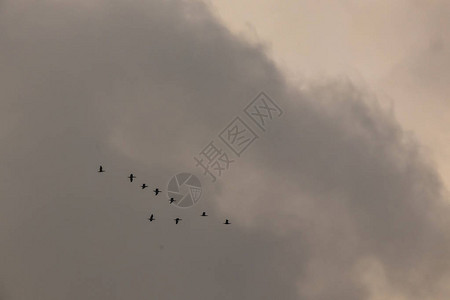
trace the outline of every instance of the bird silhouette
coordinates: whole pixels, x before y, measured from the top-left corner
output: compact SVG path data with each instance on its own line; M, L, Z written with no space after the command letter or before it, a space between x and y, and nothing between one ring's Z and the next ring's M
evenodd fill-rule
M138 177L136 177L131 173L128 178L129 178L130 182L133 182L133 179L136 178Z
M154 190L155 195L158 195L158 193L162 192L157 188Z
M181 219L177 217L177 218L174 219L176 224L180 223L178 222L182 220L183 219Z
M170 198L170 201L169 199L170 204L171 204L176 201L174 198Z
M227 225L231 224L231 222L230 224L228 219L226 219L225 223L222 223Z
M201 216L209 216L205 213L207 212L203 212Z
M141 188L144 189L148 187L145 183L143 184L142 184Z
M105 172L105 171L102 166L101 164L99 167L98 173L99 172Z
M150 218L148 220L151 222L155 220L155 217L154 219L153 214L151 214Z

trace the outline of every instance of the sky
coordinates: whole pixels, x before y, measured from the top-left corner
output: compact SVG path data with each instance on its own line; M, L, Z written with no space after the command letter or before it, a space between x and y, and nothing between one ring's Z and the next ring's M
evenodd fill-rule
M150 1L139 0L121 1L0 0L0 224L0 299L219 299L398 300L449 299L450 261L449 217L450 147L448 130L449 20L450 5L445 1L268 0ZM228 151L234 162L214 183L193 160L212 139L226 151L218 135L238 116L258 137L239 157ZM183 209L168 205L166 193L168 180L180 172L190 172L201 180L202 196L197 205ZM245 107L263 91L283 110L261 130L244 112ZM164 192L156 197L150 191L157 186ZM130 172L137 176L136 182L126 181ZM138 187L144 181L151 187L143 191ZM96 173L100 163L107 172ZM176 226L173 219L177 217L184 219ZM208 218L200 217L201 211L208 211ZM231 226L221 224L230 218ZM155 222L146 220L153 213Z

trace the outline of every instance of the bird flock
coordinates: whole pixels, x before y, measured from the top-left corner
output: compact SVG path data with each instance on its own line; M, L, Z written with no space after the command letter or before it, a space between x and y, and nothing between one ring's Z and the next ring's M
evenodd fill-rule
M131 183L137 178L132 172L128 177L127 177ZM159 193L163 192L157 188L156 187L153 191L156 197ZM106 172L102 165L100 165L98 171L100 173ZM156 220L153 214L151 214L151 216L147 219L151 222L152 222ZM174 219L175 223L175 224L179 224L182 219L178 217ZM176 201L173 197L168 200L170 205ZM141 185L141 189L145 189L149 186L144 183ZM223 224L227 225L231 224L227 218ZM205 213L207 212L202 212L201 217L205 217L209 216Z

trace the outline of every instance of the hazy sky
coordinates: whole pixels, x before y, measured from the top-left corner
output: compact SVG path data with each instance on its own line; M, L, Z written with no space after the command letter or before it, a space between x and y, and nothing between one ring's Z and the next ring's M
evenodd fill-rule
M217 299L398 300L449 299L450 259L448 188L450 181L448 97L450 73L449 22L450 5L445 1L267 0L155 1L62 1L0 0L0 198L0 299ZM251 125L259 137L214 184L192 160L236 115L246 119L242 109L262 90L280 105L284 114L272 121L265 132ZM203 196L198 205L185 210L169 206L165 193L156 197L138 187L142 183L165 190L171 177L180 172L192 172L202 181ZM139 178L132 184L126 178L131 171ZM101 163L107 172L100 175L95 171ZM152 212L157 220L149 224L147 219ZM184 219L178 226L173 223L175 216ZM231 219L232 226L222 225L225 218ZM198 216L206 209L208 218Z

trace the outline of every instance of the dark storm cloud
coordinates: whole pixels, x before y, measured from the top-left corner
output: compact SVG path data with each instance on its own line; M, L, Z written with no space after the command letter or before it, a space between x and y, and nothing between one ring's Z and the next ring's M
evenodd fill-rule
M448 213L447 205L443 202L439 177L420 152L420 148L413 139L405 134L391 117L351 84L330 83L314 87L304 94L304 99L290 106L284 126L279 126L268 141L257 149L262 151L245 168L246 176L256 173L268 174L264 188L250 196L234 198L242 205L250 208L244 213L256 210L257 220L271 219L275 216L294 217L293 207L298 210L297 223L306 225L300 227L311 253L308 264L322 266L311 271L311 275L317 272L319 276L308 282L311 286L322 279L328 286L316 294L306 294L309 299L362 299L361 294L347 295L348 291L359 286L356 282L361 273L350 271L368 259L374 259L383 265L388 281L410 299L419 299L433 294L434 284L448 274L448 265L445 253L449 246L445 232L448 222L445 217ZM233 183L245 182L245 178L236 174ZM238 195L243 195L248 186L232 191ZM231 197L231 193L225 193L222 200ZM279 197L280 189L287 194ZM257 165L258 169L254 170L251 165ZM293 202L299 201L301 206Z
M441 202L441 184L435 172L424 159L419 147L406 136L390 115L379 109L366 92L346 82L324 83L302 92L286 87L282 75L264 53L264 49L252 46L233 36L213 18L202 4L178 1L101 2L78 4L48 1L43 2L11 1L0 7L1 151L1 242L1 278L7 299L146 299L150 297L165 299L368 299L370 291L360 279L364 272L361 268L368 259L382 265L393 288L413 299L436 295L434 283L446 275L449 245L444 233L447 213ZM180 171L195 171L192 156L208 143L260 90L266 90L287 112L237 164L230 175L214 185L205 184L205 196L200 206L183 212L170 207L126 182L126 174L133 170L141 180L163 187L171 176ZM158 223L146 224L148 211L157 212ZM227 214L233 216L233 226L224 228L221 223ZM202 208L210 209L210 217L206 221L197 217ZM183 226L175 227L171 219L179 215L184 219ZM100 162L108 171L100 177L94 171Z

